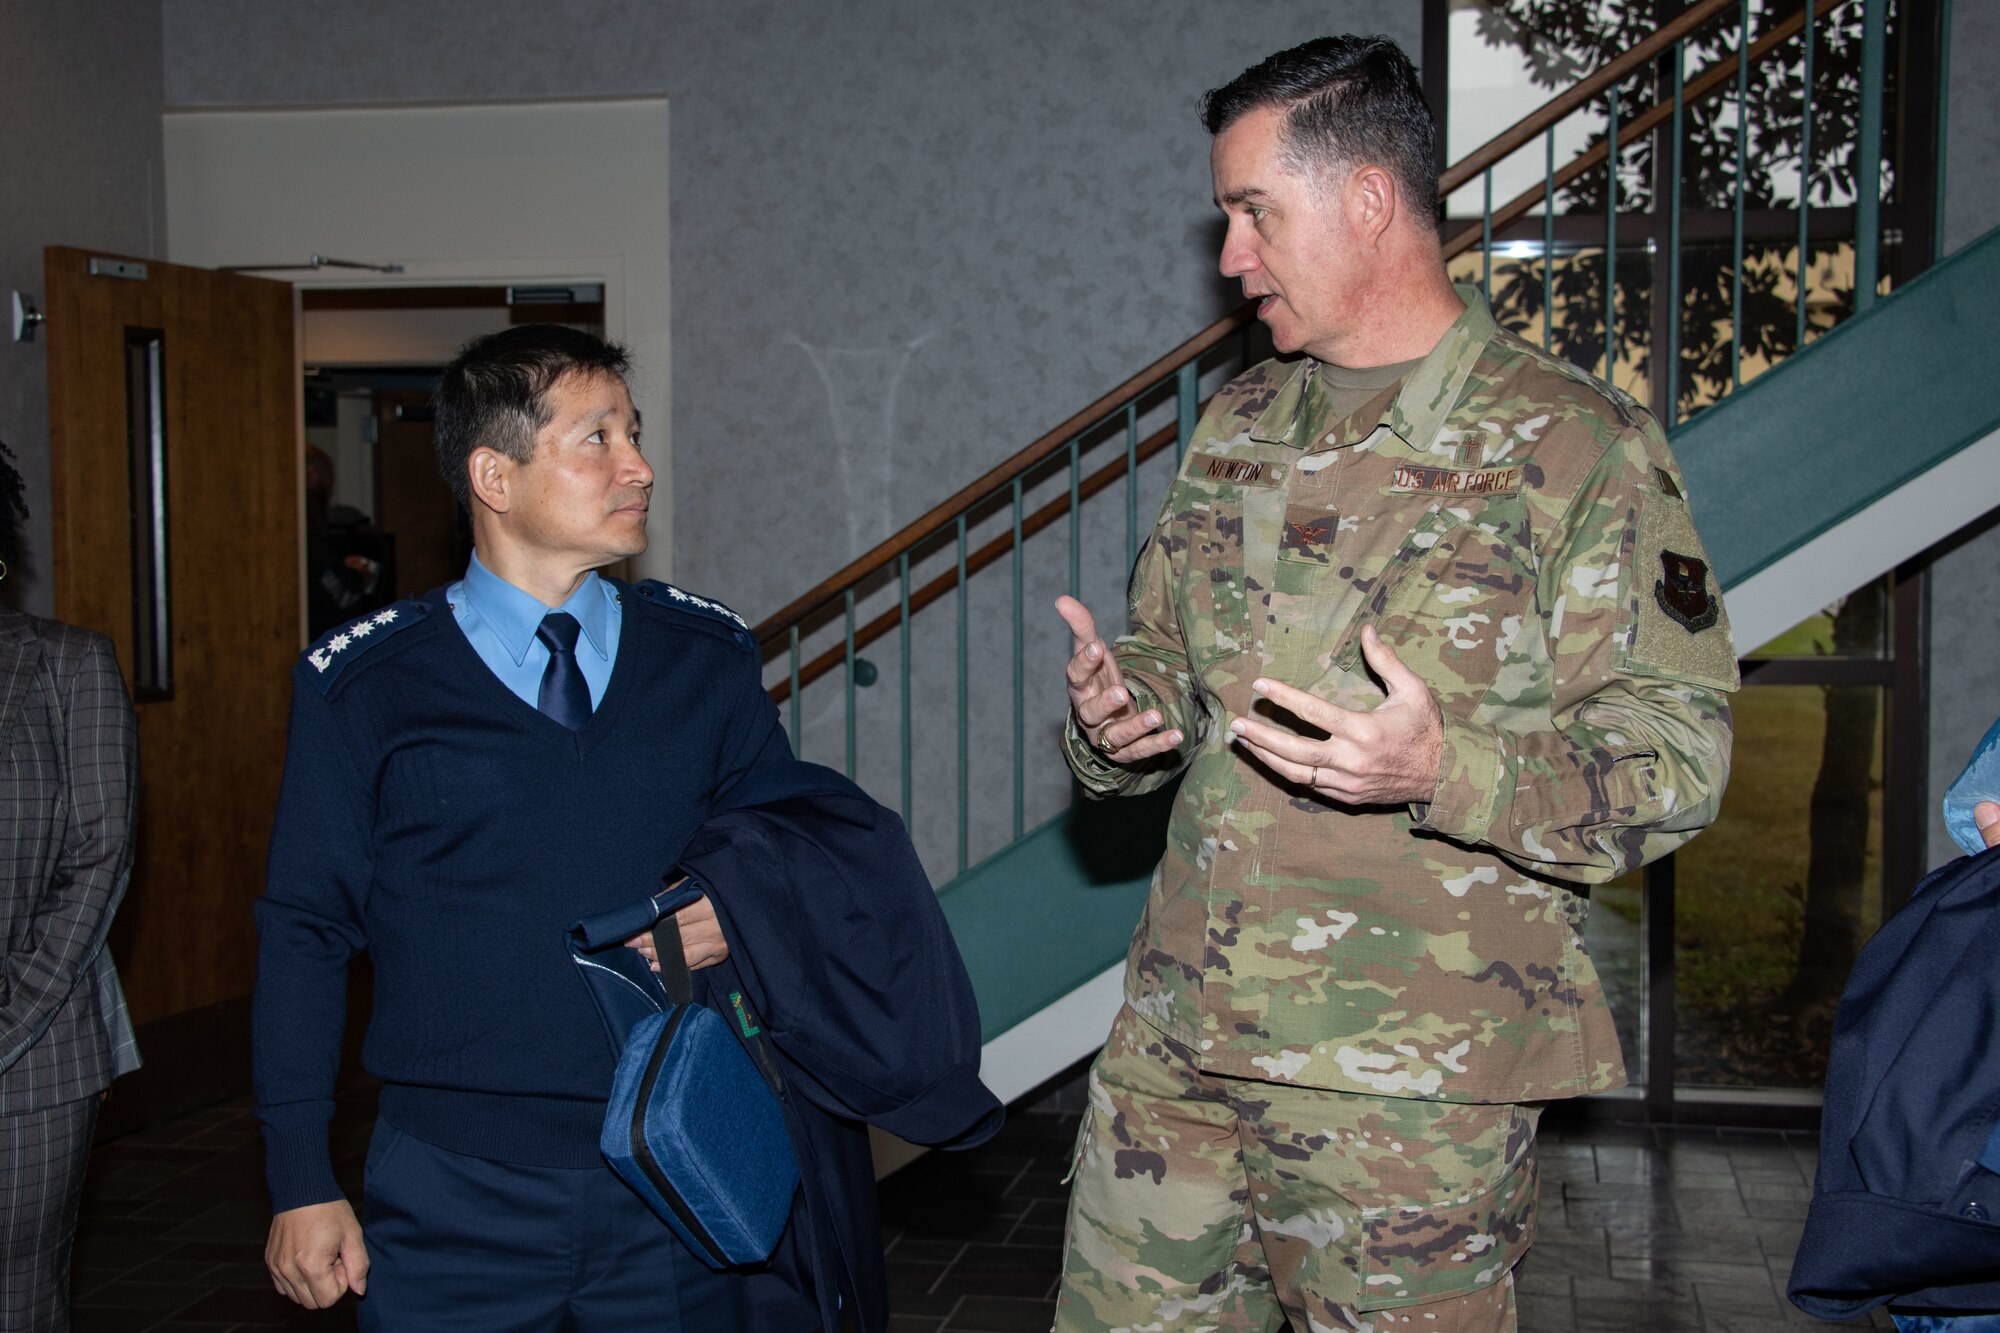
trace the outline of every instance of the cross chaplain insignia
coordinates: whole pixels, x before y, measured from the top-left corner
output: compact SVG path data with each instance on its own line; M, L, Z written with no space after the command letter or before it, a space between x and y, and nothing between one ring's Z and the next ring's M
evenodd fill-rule
M1690 633L1702 631L1716 624L1719 617L1719 606L1708 590L1708 568L1705 561L1663 549L1660 554L1664 576L1655 586L1656 600L1666 614Z

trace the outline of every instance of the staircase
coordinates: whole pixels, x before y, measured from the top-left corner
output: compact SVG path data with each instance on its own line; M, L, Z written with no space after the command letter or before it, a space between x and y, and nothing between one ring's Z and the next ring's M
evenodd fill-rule
M1881 295L1885 0L1810 0L1798 13L1753 32L1747 0L1700 0L1670 24L1443 173L1441 195L1483 181L1486 205L1479 220L1449 232L1444 251L1456 274L1516 298L1495 303L1503 323L1624 384L1643 354L1656 413L1668 424L1742 650L1750 650L2000 504L2000 400L1988 391L1985 361L2000 295L2000 231ZM1162 843L1169 796L1061 807L1061 760L1048 736L1060 707L1047 645L1029 621L1026 588L1064 587L1074 595L1113 547L1121 507L1127 560L1162 491L1140 483L1185 451L1205 395L1259 356L1259 332L1247 308L1226 316L757 627L773 690L799 740L804 697L843 707L845 766L911 823L981 999L987 1083L1010 1101L1097 1048L1119 1002L1123 956ZM1797 249L1746 240L1750 180L1742 112L1750 72L1772 61L1801 61L1805 123L1812 126L1813 58L1832 23L1860 48L1852 203L1796 201ZM1722 234L1733 244L1719 287L1730 295L1726 362L1690 363L1682 339L1703 333L1682 258ZM1738 116L1733 198L1684 199L1682 154L1691 117ZM1784 261L1792 264L1797 336L1779 348L1746 333L1744 283ZM1673 301L1636 344L1620 228L1627 246L1642 231ZM1521 151L1547 153L1542 186L1494 206L1494 170ZM1604 134L1558 169L1554 127L1592 105L1607 112ZM1642 212L1630 209L1627 158L1648 143L1667 165ZM861 696L881 675L861 650L897 643L900 711ZM1604 235L1582 249L1558 195L1591 186ZM990 608L1012 596L1010 691L973 686L1005 649ZM1808 299L1809 267L1827 257L1837 269L1852 264L1851 302ZM956 666L951 690L912 687L913 665L930 655ZM1589 311L1556 298L1593 261L1604 270ZM923 757L947 748L956 733L955 791L921 772ZM1012 824L975 852L982 811L1011 808ZM956 658L940 649L943 605L956 610ZM862 748L895 731L901 764ZM1826 240L1830 223L1847 225L1845 249ZM1690 53L1723 52L1691 73Z

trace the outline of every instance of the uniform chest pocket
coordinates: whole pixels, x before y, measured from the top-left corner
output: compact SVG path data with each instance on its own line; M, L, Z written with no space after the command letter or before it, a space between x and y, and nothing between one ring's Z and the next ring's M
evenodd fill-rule
M1434 505L1421 517L1378 580L1362 613L1350 620L1331 663L1343 672L1363 670L1360 628L1370 622L1401 660L1429 683L1449 712L1455 699L1474 707L1488 691L1537 662L1541 631L1525 513L1518 497L1506 496L1477 501ZM1524 676L1515 688L1530 684Z
M1269 590L1256 587L1246 575L1244 559L1244 519L1240 501L1217 495L1214 489L1183 482L1176 485L1173 513L1154 539L1168 543L1169 555L1181 572L1177 594L1182 631L1192 664L1198 669L1246 651L1251 643L1252 602L1261 605ZM1134 615L1144 614L1145 608L1135 603Z

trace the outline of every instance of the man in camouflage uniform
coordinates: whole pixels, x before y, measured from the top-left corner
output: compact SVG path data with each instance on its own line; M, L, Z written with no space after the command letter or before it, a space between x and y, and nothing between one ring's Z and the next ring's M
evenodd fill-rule
M1497 328L1478 292L1450 286L1437 245L1433 130L1409 61L1386 39L1334 38L1280 53L1204 99L1217 201L1229 219L1221 272L1240 281L1288 359L1258 364L1215 396L1133 573L1130 633L1107 647L1083 605L1059 602L1075 638L1065 753L1088 793L1140 793L1182 779L1164 854L1129 954L1125 1006L1095 1067L1079 1148L1057 1329L1511 1330L1516 1326L1510 1269L1533 1238L1537 1104L1622 1085L1625 1070L1601 986L1580 938L1588 902L1568 885L1605 882L1679 845L1715 818L1727 773L1735 653L1674 460L1657 423L1629 398Z

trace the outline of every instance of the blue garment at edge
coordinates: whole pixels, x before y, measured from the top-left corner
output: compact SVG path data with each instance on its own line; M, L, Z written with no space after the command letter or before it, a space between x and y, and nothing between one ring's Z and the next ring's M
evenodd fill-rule
M552 609L570 613L583 628L574 654L589 689L592 708L601 701L613 671L622 624L622 605L617 587L593 571L560 607L552 608L488 570L474 552L465 576L445 589L445 597L462 632L482 661L509 690L534 708L550 653L536 635L543 619Z
M1882 926L1859 955L1836 1014L1823 1110L1818 1175L1787 1292L1795 1305L1821 1319L1847 1319L1886 1302L1907 1316L2000 1312L2000 1173L1991 1169L2000 1102L2000 967L2000 847L1944 865L1918 885L1909 903Z
M1985 844L1976 825L1973 813L1978 803L1986 801L2000 802L2000 721L1996 721L1982 739L1965 768L1947 791L1942 803L1944 819L1948 830L1956 842L1970 855L1984 851Z

